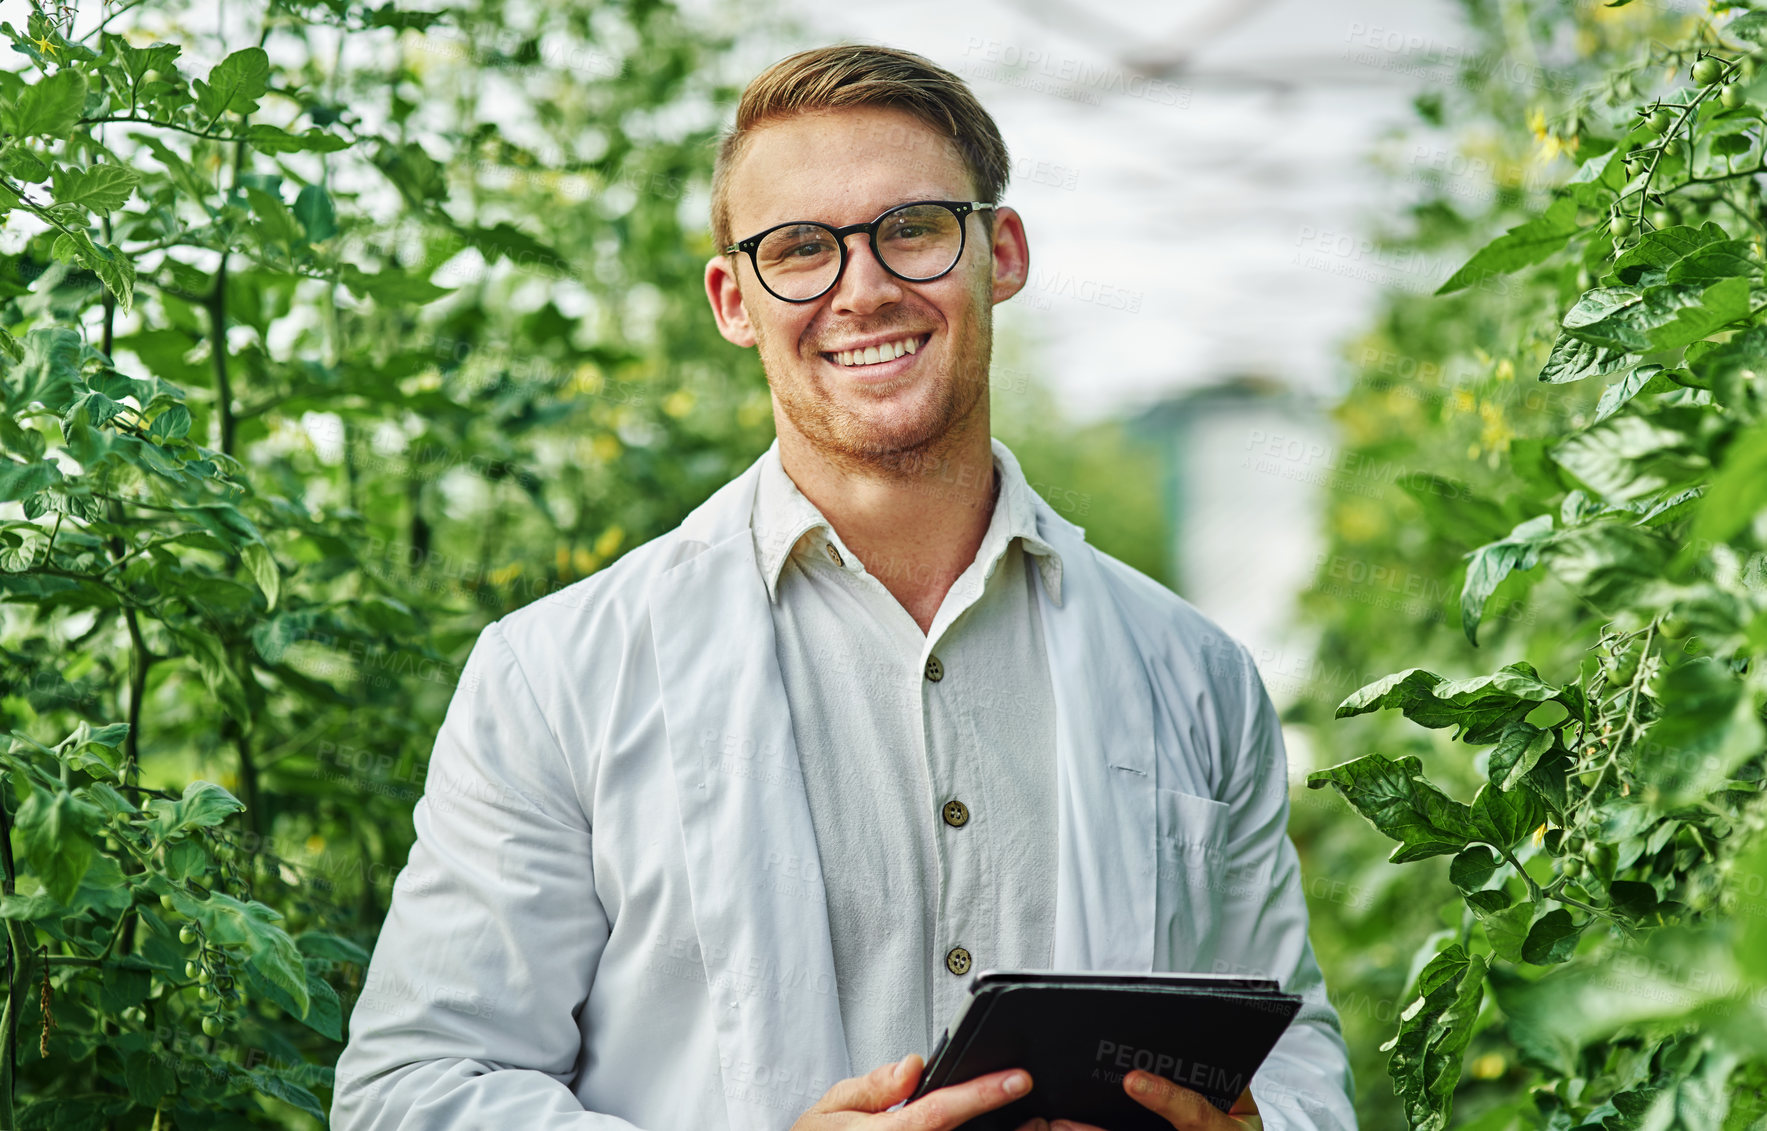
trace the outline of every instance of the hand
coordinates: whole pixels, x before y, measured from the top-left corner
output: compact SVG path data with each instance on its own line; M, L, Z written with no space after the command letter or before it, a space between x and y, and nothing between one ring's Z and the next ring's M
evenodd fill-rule
M1003 1106L1025 1095L1030 1089L1030 1074L1018 1069L1003 1070L932 1091L898 1110L887 1110L913 1093L925 1064L919 1054L911 1054L900 1063L882 1065L865 1075L839 1081L811 1108L793 1124L792 1131L830 1131L863 1128L867 1131L948 1131L981 1114ZM1008 1090L1007 1083L1015 1078L1023 1085L1017 1091Z
M1240 1096L1229 1113L1223 1113L1198 1093L1157 1075L1136 1070L1127 1074L1124 1080L1125 1091L1136 1101L1164 1118L1178 1131L1261 1131L1262 1123L1248 1087ZM1104 1131L1092 1125L1057 1119L1048 1125L1048 1131ZM1039 1120L1020 1128L1019 1131L1045 1131ZM1145 1093L1137 1090L1142 1086L1148 1087Z

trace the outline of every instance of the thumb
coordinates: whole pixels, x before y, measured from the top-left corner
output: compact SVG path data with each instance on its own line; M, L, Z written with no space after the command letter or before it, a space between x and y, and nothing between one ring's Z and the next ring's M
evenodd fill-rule
M865 1075L841 1081L828 1091L823 1100L823 1111L855 1111L874 1113L886 1110L909 1095L919 1078L921 1066L918 1054L910 1054L901 1061L880 1066Z

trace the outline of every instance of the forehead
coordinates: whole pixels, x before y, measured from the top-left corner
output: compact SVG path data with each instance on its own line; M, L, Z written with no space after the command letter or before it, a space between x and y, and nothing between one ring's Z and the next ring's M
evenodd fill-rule
M804 114L763 126L750 135L746 150L731 171L728 190L731 230L739 238L770 225L796 219L814 219L839 225L870 220L892 205L910 199L972 199L972 179L953 142L907 112L889 107L862 107Z

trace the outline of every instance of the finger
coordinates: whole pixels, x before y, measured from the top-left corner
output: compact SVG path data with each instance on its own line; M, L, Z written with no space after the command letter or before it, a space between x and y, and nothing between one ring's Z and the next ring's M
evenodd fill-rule
M1254 1115L1259 1113L1259 1109L1248 1085L1232 1106L1229 1112L1230 1115Z
M1230 1119L1200 1094L1158 1075L1137 1070L1126 1075L1124 1083L1127 1093L1139 1103L1162 1116L1178 1131L1241 1131L1243 1125Z
M1021 1069L1008 1069L978 1077L960 1084L937 1089L891 1114L895 1116L892 1126L923 1131L944 1131L957 1127L981 1114L1003 1106L1027 1094L1033 1084L1029 1075Z
M872 1113L884 1111L909 1095L919 1077L921 1065L918 1054L911 1054L902 1061L879 1066L863 1076L844 1079L832 1086L811 1110L812 1112L853 1111Z
M1015 1131L1050 1131L1050 1125L1047 1120L1041 1117L1036 1117L1020 1125Z

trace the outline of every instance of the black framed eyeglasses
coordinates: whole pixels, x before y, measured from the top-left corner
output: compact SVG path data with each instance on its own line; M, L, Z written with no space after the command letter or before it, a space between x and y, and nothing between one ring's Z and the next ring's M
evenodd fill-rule
M798 303L813 301L833 288L844 273L848 258L847 236L865 232L875 257L892 275L909 282L928 282L949 273L959 260L966 244L966 217L972 212L997 208L993 202L911 201L891 208L870 222L838 227L815 221L792 221L777 225L724 248L724 254L748 253L758 279L770 294L784 301Z

